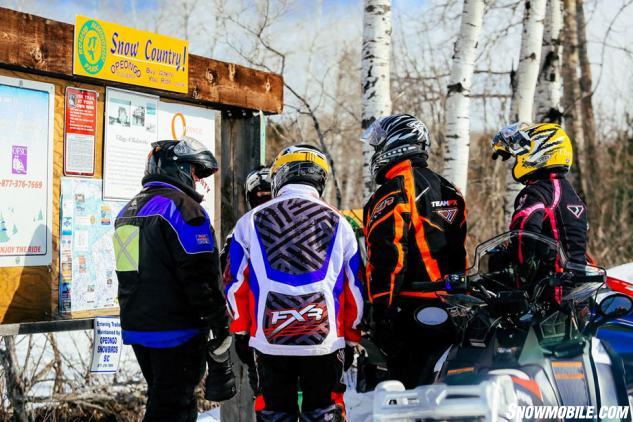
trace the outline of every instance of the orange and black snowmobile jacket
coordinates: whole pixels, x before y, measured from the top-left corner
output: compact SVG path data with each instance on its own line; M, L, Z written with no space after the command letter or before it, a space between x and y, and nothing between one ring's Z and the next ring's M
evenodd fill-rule
M441 281L446 274L465 272L467 264L465 240L467 230L465 202L463 196L450 182L427 168L425 159L407 159L396 164L385 173L384 181L367 203L364 210L364 228L368 251L367 278L367 292L369 301L389 306L401 298L436 298L435 294L418 292L413 289L412 282Z

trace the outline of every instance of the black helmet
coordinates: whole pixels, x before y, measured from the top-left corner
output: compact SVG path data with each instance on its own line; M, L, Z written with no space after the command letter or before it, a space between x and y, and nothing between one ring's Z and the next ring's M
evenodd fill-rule
M264 166L260 166L248 174L245 184L245 193L248 206L252 209L268 201L271 197L271 187L270 168Z
M307 184L316 188L320 195L322 195L330 170L326 156L317 148L314 146L303 144L288 147L281 151L275 159L271 168L272 188L273 196L276 196L282 186L292 183Z
M421 156L425 159L429 157L430 137L427 127L415 117L407 114L397 114L379 118L372 123L363 133L361 137L362 141L370 144L375 150L370 163L372 174L375 180L383 176L385 171L394 164L408 157Z
M164 140L152 143L152 150L149 155L145 171L145 176L156 175L166 178L195 190L195 181L192 175L192 168L196 178L201 179L208 177L215 173L218 169L217 161L211 151L198 141L192 138L186 137L179 141L171 140Z

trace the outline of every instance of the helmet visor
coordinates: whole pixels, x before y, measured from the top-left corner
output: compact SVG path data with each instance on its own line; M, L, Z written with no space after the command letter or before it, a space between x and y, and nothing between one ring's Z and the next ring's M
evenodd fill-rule
M252 191L263 184L271 185L270 169L263 169L256 172L251 173L247 179L245 184L246 186L246 191L248 192Z
M529 144L529 135L521 129L526 125L523 123L515 123L505 127L498 132L493 139L491 143L493 150L506 152L514 156L527 151Z
M386 138L386 133L380 124L380 119L377 119L363 132L360 138L361 141L367 143L373 147L378 147Z
M196 154L204 151L208 151L208 148L200 142L195 139L191 138L183 138L174 148L174 153L179 156L184 156Z

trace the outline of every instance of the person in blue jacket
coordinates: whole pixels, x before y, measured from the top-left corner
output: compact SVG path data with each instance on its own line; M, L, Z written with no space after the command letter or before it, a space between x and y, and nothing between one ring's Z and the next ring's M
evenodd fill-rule
M161 141L153 143L142 182L144 188L122 209L115 222L114 244L123 342L131 345L148 385L148 397L144 421L194 421L198 417L194 391L204 375L206 358L210 356L210 378L217 378L210 391L207 382L207 397L218 401L232 397L236 391L227 351L231 343L225 302L219 285L220 275L218 250L209 217L200 204L203 197L195 191L195 181L213 175L219 169L212 153L198 141L189 138L181 141Z

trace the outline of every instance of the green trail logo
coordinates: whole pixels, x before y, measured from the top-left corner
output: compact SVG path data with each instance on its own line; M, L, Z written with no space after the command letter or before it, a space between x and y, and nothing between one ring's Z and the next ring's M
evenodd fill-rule
M106 56L106 45L105 32L99 23L93 20L90 20L83 24L79 32L77 45L79 58L81 65L86 72L90 74L96 74L104 67Z

